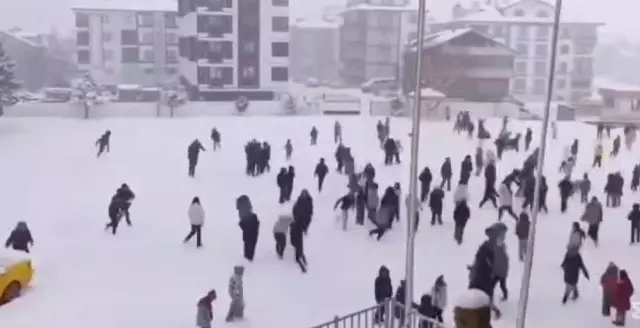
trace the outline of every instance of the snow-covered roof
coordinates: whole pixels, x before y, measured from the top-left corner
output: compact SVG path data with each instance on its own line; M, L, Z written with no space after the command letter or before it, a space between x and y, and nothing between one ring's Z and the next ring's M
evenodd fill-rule
M44 45L40 43L35 42L29 38L24 36L19 33L21 32L13 32L5 30L0 30L0 40L2 37L2 35L7 36L27 45L34 47L44 47Z
M401 12L406 12L417 11L418 9L417 5L399 6L385 6L375 5L363 4L359 4L354 6L346 8L343 12L361 10L378 11Z
M323 18L310 19L304 18L306 19L298 19L291 23L291 27L321 29L332 29L340 27L341 23L339 19L332 20L322 19Z
M146 11L169 12L177 12L178 6L177 0L86 0L82 1L79 1L77 5L72 6L73 10L94 10L101 11L99 10L110 11Z
M640 86L623 83L604 77L595 77L594 80L594 87L597 89L604 89L623 92L640 92Z
M515 52L516 51L505 44L479 32L475 30L468 28L463 29L452 29L444 30L424 36L423 49L430 49L439 46L459 37L469 33L473 33L485 38L491 40L497 44L502 46ZM408 44L411 51L415 51L417 46L417 40L410 40Z

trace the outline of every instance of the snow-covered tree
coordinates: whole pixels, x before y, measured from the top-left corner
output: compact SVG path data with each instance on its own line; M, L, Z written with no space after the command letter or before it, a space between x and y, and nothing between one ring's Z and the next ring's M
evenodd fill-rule
M248 98L244 96L240 96L236 101L235 104L236 110L238 114L242 114L245 113L248 108L249 104L249 102Z
M15 72L16 64L11 59L5 52L2 44L0 41L0 115L4 114L3 113L3 105L12 105L16 102L14 97L13 92L20 88L20 84L16 80L15 76Z
M91 74L86 73L83 77L75 81L74 88L74 96L77 101L84 107L84 117L85 119L89 118L89 112L92 105L96 103L97 97L98 86Z

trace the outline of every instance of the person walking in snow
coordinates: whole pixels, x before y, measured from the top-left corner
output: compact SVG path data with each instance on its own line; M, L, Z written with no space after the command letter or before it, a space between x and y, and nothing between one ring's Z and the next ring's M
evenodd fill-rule
M452 190L451 189L452 168L450 159L451 158L447 157L441 167L441 175L442 181L440 185L440 188L444 188L446 182L447 190L448 191Z
M293 147L290 139L287 139L284 147L285 149L285 157L286 161L290 161L293 151Z
M98 148L97 156L95 157L100 157L105 151L106 149L106 152L110 152L110 140L111 132L110 130L106 130L102 136L97 140L95 144Z
M229 278L228 290L231 301L228 312L226 318L226 322L232 322L238 319L243 319L244 317L245 299L244 301L243 281L244 267L239 265L234 267L233 275Z
M194 197L188 211L188 217L190 221L191 227L189 234L184 238L184 244L191 240L194 235L196 236L196 244L199 249L202 245L201 231L205 220L205 211L201 205L199 197Z
M259 233L260 221L255 213L251 212L240 220L239 225L241 229L242 233L243 247L243 254L245 259L249 261L253 261L255 253L255 249L258 241Z
M585 204L588 202L588 198L591 188L591 182L587 173L584 173L583 178L583 179L578 182L578 187L580 191L580 200L581 204Z
M308 264L307 261L306 256L304 253L304 231L302 223L294 220L290 227L289 231L290 235L290 241L293 248L294 248L295 260L298 265L303 273L306 273Z
M584 263L580 252L572 253L567 252L561 265L564 275L565 290L562 299L562 304L565 304L570 296L575 301L579 296L579 291L577 286L579 281L579 275L581 271L587 280L589 280L589 274Z
M125 201L118 197L113 197L109 205L108 210L109 222L105 226L105 230L111 229L112 234L114 235L117 233L117 229L120 221L124 214Z
M477 146L475 156L475 165L476 169L475 176L480 176L483 170L484 166L484 153L482 148Z
M196 321L196 326L199 328L211 328L211 323L213 320L213 308L212 304L217 298L217 294L215 290L212 290L207 293L208 294L199 300L197 304Z
M569 241L567 245L567 253L574 253L579 252L582 246L583 242L585 238L585 233L580 226L579 222L573 222L569 238Z
M305 235L307 234L311 223L314 210L312 197L306 189L303 189L298 197L294 203L292 211L294 220L300 224L300 227Z
M631 211L627 217L631 224L630 231L631 229L631 240L629 244L640 243L640 204L634 203Z
M602 204L598 201L597 197L593 197L590 203L586 205L585 211L581 219L588 224L588 231L587 233L597 247L599 238L599 231L600 225L603 219L603 211Z
M432 301L435 318L438 322L443 323L443 314L447 304L448 298L447 288L447 284L444 279L443 274L437 277L431 291Z
M518 219L513 209L513 196L511 191L505 183L501 183L498 192L500 205L498 209L498 220L501 221L503 213L506 211L514 220Z
M123 183L120 188L117 189L115 195L112 197L117 198L122 200L122 210L126 223L130 226L132 225L129 210L131 206L132 202L135 198L135 194L127 184Z
M286 248L287 238L287 234L289 231L290 226L293 222L294 218L289 208L283 205L282 206L281 211L274 225L273 229L275 244L276 253L279 258L282 259Z
M620 270L619 275L619 279L616 286L615 291L614 302L614 306L616 310L616 316L613 322L614 326L625 326L626 318L626 314L631 308L631 298L634 293L634 288L626 270Z
M386 306L384 303L393 296L393 289L389 270L386 266L382 266L379 268L378 275L374 282L374 297L375 301L379 306L376 310L374 317L374 323L378 324L385 321L386 313Z
M342 144L342 127L339 121L335 121L334 126L334 143L338 144Z
M453 215L455 227L454 230L454 240L460 245L462 244L463 240L464 231L467 223L470 217L470 210L465 199L456 204ZM432 223L433 226L433 220Z
M445 196L444 190L440 187L436 187L435 189L431 191L429 199L429 205L432 215L431 224L432 226L436 224L436 222L440 225L444 224L442 220L443 206L443 200Z
M328 167L325 162L324 158L320 158L319 162L318 163L315 168L314 175L314 177L317 177L318 181L318 192L321 192L326 176L327 175L329 170Z
M349 210L355 205L355 199L353 194L348 193L337 200L334 206L335 211L340 205L340 214L338 218L341 222L342 228L345 232L347 230L349 214Z
M462 183L462 181L461 181L456 188L453 195L454 205L462 201L468 202L469 200L469 193L468 186L466 183Z
M558 186L560 195L561 205L561 213L565 213L567 211L568 207L568 200L571 195L572 195L574 187L573 183L570 180L569 176L565 176L559 183Z
M430 187L433 177L429 167L425 166L423 170L420 174L419 176L420 186L420 201L423 202L427 199L427 195L428 196L430 191Z
M189 165L188 175L193 178L195 175L196 167L198 163L198 160L200 151L206 151L206 150L202 145L198 139L195 139L188 147L188 167Z
M527 153L529 149L532 141L532 129L528 127L526 130L525 137L525 150Z
M15 229L13 229L5 243L5 248L11 248L15 250L30 253L29 246L33 246L34 242L32 235L28 227L26 222L21 221L16 224Z
M509 258L506 247L505 243L495 244L494 251L494 260L493 267L494 283L494 287L499 284L502 294L502 301L506 301L508 298L508 291L507 287L506 280L508 276L509 266Z
M313 146L317 145L318 131L316 127L314 126L313 126L310 132L310 144Z
M600 281L602 289L602 316L609 316L611 313L611 308L613 305L615 299L615 295L618 279L619 274L619 270L615 263L610 262L607 267L605 271L602 275Z
M525 257L527 252L528 240L530 228L530 221L529 216L524 210L520 215L518 219L516 224L515 233L518 239L518 255L520 262L524 262Z
M210 138L211 138L213 146L213 151L215 151L220 148L221 148L221 136L219 131L214 127L211 132Z
M597 165L598 169L602 167L602 159L604 150L602 145L601 142L597 142L599 143L596 145L594 153L594 157L592 166L594 169Z

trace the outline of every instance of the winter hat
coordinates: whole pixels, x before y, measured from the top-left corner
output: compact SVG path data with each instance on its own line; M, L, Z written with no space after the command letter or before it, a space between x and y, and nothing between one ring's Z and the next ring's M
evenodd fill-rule
M236 265L235 267L234 265L234 274L241 275L243 275L245 269L244 266L240 265Z

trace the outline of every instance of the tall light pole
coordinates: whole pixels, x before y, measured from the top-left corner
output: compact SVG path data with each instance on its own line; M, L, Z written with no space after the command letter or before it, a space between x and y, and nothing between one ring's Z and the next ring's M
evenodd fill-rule
M529 232L523 277L521 285L516 324L516 328L524 328L526 324L526 319L533 262L537 221L539 213L541 179L543 174L543 169L545 161L546 150L550 116L550 108L553 95L558 43L559 35L562 6L562 0L556 0L552 39L551 55L550 66L548 76L548 88L547 90L542 132L540 140L540 149L537 164L537 170L535 180L533 207L531 222L531 227Z
M411 318L413 299L414 248L415 228L415 214L418 208L417 197L417 187L419 155L420 127L421 83L422 61L422 51L424 40L425 14L426 8L426 0L419 0L417 28L416 71L414 95L414 107L412 115L411 148L409 182L409 205L407 223L406 258L405 285L405 304L404 323L407 327L411 328Z

